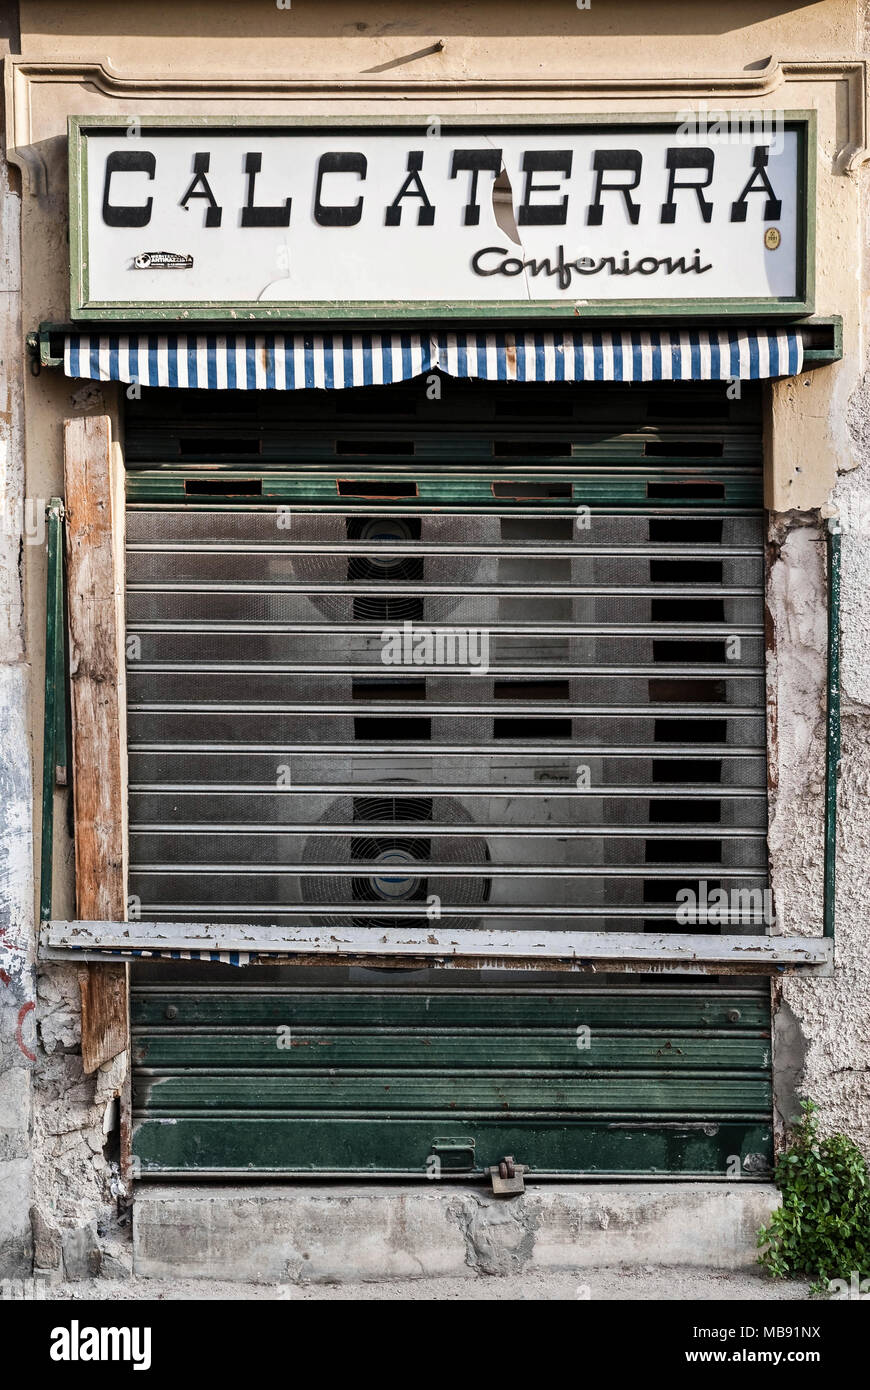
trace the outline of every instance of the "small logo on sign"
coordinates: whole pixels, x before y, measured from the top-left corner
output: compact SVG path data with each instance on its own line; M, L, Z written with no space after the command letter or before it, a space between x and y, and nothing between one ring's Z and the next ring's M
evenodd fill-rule
M766 230L764 237L764 241L765 247L769 250L774 250L778 248L781 242L781 235L779 229L771 227Z
M134 269L189 269L193 267L193 256L176 253L160 251L141 253L134 258Z

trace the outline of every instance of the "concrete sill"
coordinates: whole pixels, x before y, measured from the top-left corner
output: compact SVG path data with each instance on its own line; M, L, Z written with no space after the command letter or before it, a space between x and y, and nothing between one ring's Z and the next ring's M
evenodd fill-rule
M773 1183L736 1182L559 1184L528 1188L522 1196L504 1199L468 1185L351 1185L165 1186L137 1189L133 1211L134 1273L141 1276L323 1283L507 1274L640 1265L746 1271L756 1266L756 1232L780 1203Z

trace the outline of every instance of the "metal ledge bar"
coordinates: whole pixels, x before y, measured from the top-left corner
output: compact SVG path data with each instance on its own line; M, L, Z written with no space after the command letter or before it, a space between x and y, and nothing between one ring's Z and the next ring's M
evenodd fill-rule
M432 994L433 986L410 982L403 982L397 985L368 985L337 983L330 986L330 993L343 998L355 997L363 990L367 999L393 999L396 995L420 999ZM521 985L490 985L487 990L487 997L516 999L531 994L549 998L549 986L535 983L527 989ZM192 1001L224 992L225 987L219 983L188 983L173 984L173 993ZM282 997L307 999L322 994L322 985L296 982L277 986ZM611 991L607 985L583 985L565 993L567 999L611 999ZM664 990L664 997L669 1001L707 999L707 990L702 986ZM246 999L272 995L277 991L274 985L245 982L237 986ZM147 996L162 995L166 988L166 982L155 983L143 981L135 984L137 994ZM728 994L730 998L758 1001L758 991L750 987L735 986ZM468 998L464 986L438 986L438 998ZM646 1000L649 996L646 986L626 987L620 995ZM616 1028L608 1027L604 1031L634 1037L636 1027ZM557 1028L539 1030L561 1034L562 1030ZM673 1030L665 1028L661 1032L669 1036ZM149 1025L142 1024L135 1027L145 1030ZM729 1027L725 1034L733 1036L733 1030ZM352 1024L335 1026L352 1028ZM227 1025L228 1029L242 1025ZM398 1031L404 1031L401 1025L397 1025ZM482 1031L490 1032L485 1025Z
M458 595L464 598L475 598L480 595L498 595L528 597L629 597L652 598L668 597L691 598L697 597L762 596L764 591L761 585L739 586L682 584L678 585L652 584L630 586L610 585L540 585L494 584L482 585L403 583L343 583L321 584L306 582L276 583L253 581L245 582L127 582L127 593L183 593L275 594L282 593L370 595L382 598L398 595Z
M764 666L747 667L698 662L690 666L668 663L618 666L542 665L535 662L509 666L492 663L483 668L472 663L377 664L276 663L260 662L239 663L227 662L130 662L127 667L134 672L181 674L197 674L201 673L255 675L282 674L301 676L325 674L377 677L391 682L405 678L416 678L422 675L459 676L478 673L494 679L505 677L556 679L568 677L637 678L673 677L683 679L717 677L732 679L758 679L764 675ZM398 632L398 627L386 623L387 630ZM466 626L453 631L470 631Z
M535 788L504 786L496 783L477 788L451 784L447 788L432 789L424 785L394 784L332 784L314 785L296 783L278 786L274 783L161 783L130 783L130 791L141 794L222 795L279 793L284 796L346 793L352 795L393 796L416 800L439 795L449 797L462 794L475 794L494 798L507 796L548 797L552 795L592 797L596 799L631 797L656 797L664 799L718 799L767 796L764 788L683 787L681 783L657 784L653 787L638 785L627 788L599 786L572 787L556 786L551 789L545 784Z
M612 834L619 838L673 838L687 835L691 838L706 837L709 827L697 828L685 825L676 825L671 829L660 827L621 831L619 827L590 828L550 827L487 828L480 830L466 827L436 830L427 834L458 835L540 835L558 838L597 838ZM212 838L225 835L260 835L327 834L337 832L318 827L291 823L277 824L234 822L201 823L149 822L131 822L129 835L163 835L182 836L206 835ZM722 830L717 828L709 837L721 839L763 837L768 833L765 829L743 828ZM346 830L336 833L360 834L358 825L353 831ZM375 830L376 835L389 833ZM397 837L394 830L389 837Z
M131 783L129 790L144 795L159 795L169 792L183 796L202 795L226 796L279 793L283 796L333 795L340 791L355 796L405 796L413 802L422 797L467 795L490 796L494 799L500 796L592 796L597 799L637 796L644 799L654 796L665 801L717 801L721 799L760 798L768 794L762 787L745 789L737 787L684 788L680 783L671 784L665 792L661 783L655 787L606 788L594 787L545 787L461 787L452 785L431 790L423 785L412 787L407 784L374 783L367 785L329 783L315 787L300 783L276 788L274 783L229 783L219 786L212 783ZM572 834L571 828L552 827L552 834ZM539 827L535 834L550 834L549 827ZM485 832L475 828L466 832L477 835ZM464 834L461 829L449 834ZM526 826L527 830L535 830L535 826ZM585 833L577 826L577 834Z
M314 481L378 481L410 475L417 482L441 482L447 478L461 482L505 482L518 488L531 479L548 482L613 481L624 476L671 481L671 477L694 482L700 478L758 480L761 443L752 427L738 425L737 447L726 455L678 456L672 467L667 464L668 455L648 456L638 451L624 461L616 449L604 447L593 425L563 417L536 431L527 430L526 440L515 438L524 430L517 421L497 430L531 446L523 456L492 452L492 419L465 429L451 458L445 453L334 453L335 434L346 434L335 420L331 428L299 426L296 448L272 460L248 453L234 458L221 451L172 458L171 480L217 474L221 477L262 477L309 484L313 479L310 463L321 464ZM327 493L310 498L312 505L348 512L347 502L406 503L406 511L429 501L428 495L381 498L381 493ZM681 434L668 424L651 428L638 420L623 433L633 444L681 442ZM370 443L391 434L394 440L415 431L410 420L373 423L358 431ZM570 433L585 452L570 455L541 455L541 438L565 440ZM164 470L167 459L136 459L131 473L150 482L157 470ZM711 425L696 424L691 437L699 442L721 441L721 422ZM512 492L488 493L485 502L533 502ZM246 506L278 502L274 495L255 493L239 500ZM541 498L542 501L571 508L571 498ZM198 492L211 507L221 497ZM700 506L700 498L687 498L688 505ZM607 498L601 505L611 508L619 504ZM466 445L484 446L485 452L475 452ZM447 500L456 506L456 495ZM178 500L178 492L166 500Z
M519 825L515 826L469 825L449 826L399 822L358 822L327 826L322 823L287 823L269 828L273 833L283 835L300 834L325 836L339 834L380 838L392 838L453 836L549 836L559 838L677 838L681 837L722 839L743 838L766 838L767 829L750 827L695 826L690 823L676 823L666 826L659 824L624 827L616 825L598 826ZM200 833L246 833L250 827L238 821L221 832L205 825ZM174 824L161 827L158 832L186 833ZM140 827L134 827L130 833L144 833Z
M492 757L549 757L562 760L567 754L614 758L646 756L695 761L702 757L715 759L762 758L765 754L764 747L724 747L720 744L697 742L691 746L653 743L641 745L601 745L552 748L548 745L492 749ZM129 753L172 755L193 753L206 754L243 753L288 753L287 744L215 743L143 743L129 742ZM357 744L312 744L292 743L292 755L344 756L352 754L361 758L377 758L379 762L383 760L383 752ZM481 751L477 745L453 745L424 743L404 745L400 756L420 756L435 753L442 755L474 755ZM408 792L407 783L397 789Z
M311 1176L303 1172L288 1173L286 1169L263 1167L242 1171L214 1166L196 1168L197 1179L203 1181L215 1180L236 1185L251 1181L262 1182L276 1178L286 1182L289 1178ZM734 1178L700 1170L665 1175L653 1173L645 1174L643 1180L646 1184L665 1183L734 1183ZM366 1183L382 1180L394 1183L419 1179L419 1170L403 1169L366 1168L365 1174ZM148 1172L149 1185L187 1181L190 1177L190 1169L167 1167ZM332 1168L328 1172L316 1174L318 1184L342 1182L359 1184L360 1170ZM535 1169L535 1182L559 1184L572 1179L563 1171ZM593 1174L595 1182L625 1183L626 1173L602 1168ZM769 1176L740 1176L741 1185L757 1187L769 1185ZM684 1129L701 1127L695 1119L682 1125ZM445 1115L445 1129L455 1118L455 1111ZM769 1113L758 1114L758 1123L769 1123ZM715 1124L721 1121L721 1117L711 1117L701 1123ZM475 1178L475 1171L468 1170L469 1182ZM134 1123L138 1121L140 1112L133 1110ZM665 969L677 973L677 967L670 966ZM427 1112L434 1119L438 1113ZM85 961L94 958L84 955ZM575 1178L588 1175L575 1174Z
M759 565L763 558L754 546L708 544L704 545L658 543L579 545L555 541L546 545L530 542L518 544L503 543L419 542L390 543L361 539L352 543L223 541L219 542L186 541L138 541L126 543L126 553L139 553L249 555L309 555L348 556L360 558L409 557L443 555L548 558L559 557L667 557L717 559L723 556L746 556Z
M709 1113L730 1118L769 1118L761 1101L761 1110L747 1102L737 1107L727 1101L717 1103L707 1100L691 1112L692 1118ZM203 1068L203 1075L217 1077L229 1073L246 1078L287 1076L285 1067L248 1064L235 1066L224 1063ZM699 1079L705 1077L737 1082L759 1080L758 1069L733 1065L719 1068L711 1066L692 1068ZM636 1063L629 1067L600 1065L583 1070L587 1077L605 1077L617 1072L626 1078L653 1080L658 1068ZM178 1115L176 1106L153 1093L149 1098L140 1100L138 1114L156 1117ZM552 1077L577 1079L577 1071L567 1066L549 1068L539 1064L522 1070L531 1080ZM142 1076L160 1075L191 1078L191 1072L182 1065L143 1065L136 1070ZM648 1120L659 1115L678 1124L686 1118L684 1109L663 1109L659 1111L631 1110L631 1119ZM416 1063L399 1069L403 1075L419 1080L425 1077L434 1079L431 1067ZM628 1115L625 1110L596 1107L582 1113L591 1117L617 1120ZM454 1106L446 1098L436 1108L450 1115L479 1113L477 1105ZM481 1064L462 1068L463 1073L471 1077L502 1072L497 1059L492 1067ZM375 1063L352 1068L356 1076L371 1078L383 1076L384 1069ZM300 1063L293 1071L299 1077L325 1076L320 1066ZM206 1102L183 1107L187 1115L215 1115L215 1109ZM530 1100L524 1107L510 1110L511 1116L540 1117L541 1111ZM357 1108L346 1102L329 1111L331 1115L350 1118L360 1115ZM219 1111L222 1116L240 1116L251 1110L238 1100ZM282 1105L273 1104L258 1110L258 1114L276 1116L286 1112ZM480 1107L494 1116L504 1117L504 1111L497 1101ZM319 1106L301 1106L293 1112L299 1116L309 1109L309 1119L318 1117ZM167 1029L169 1036L184 1036L183 1032ZM519 1068L504 1068L517 1074Z
M347 863L262 865L256 864L209 865L191 864L149 865L135 870L140 877L200 878L204 876L235 879L242 876L276 878L299 877L333 877L357 879L399 879L445 877L472 878L601 878L605 874L608 880L631 878L663 878L768 879L767 866L716 865L646 864L629 866L532 864L528 865L500 865L489 860L476 864L441 864L430 860L384 861L363 859ZM363 825L355 832L358 838L368 838ZM401 829L397 827L390 838L402 838Z
M576 517L577 503L568 500L562 505L500 508L496 505L479 506L474 504L443 506L427 503L425 499L415 499L420 505L407 505L403 508L381 507L362 498L361 505L349 510L332 503L325 505L304 501L294 502L293 512L313 515L342 517L373 516L383 519L407 518L418 514L457 517L482 516L494 518L557 518ZM183 501L127 500L127 511L148 513L157 510L162 514L175 513L189 515L193 505L197 515L217 516L232 513L276 514L282 504L276 501L262 502L255 498L228 497L225 503L209 502L200 505L190 498ZM728 507L707 506L702 510L688 505L679 507L680 518L710 519L739 517L761 520L762 508L747 505ZM663 506L627 505L616 509L611 505L601 506L591 503L588 510L593 518L636 516L672 517L674 509ZM128 479L135 480L137 474L166 465L133 464L128 462ZM237 474L245 474L243 464L232 465ZM635 474L647 477L647 470L634 468ZM751 470L741 470L742 475L752 475ZM631 472L631 466L626 464L626 472Z
M565 704L560 702L516 705L509 702L469 705L432 704L424 701L379 703L362 699L355 704L339 705L238 702L128 702L128 710L134 712L217 714L306 714L327 717L386 715L440 716L454 718L489 716L515 716L544 715L556 718L593 716L656 717L677 717L746 718L763 719L763 707L730 706L725 701L718 705L655 703L626 706ZM475 751L495 751L501 743L486 744Z
M442 454L333 454L334 435L344 432L340 428L309 430L299 453L293 456L264 461L261 454L230 458L225 453L174 458L169 471L165 458L139 459L130 468L131 477L152 480L154 472L168 473L172 480L210 476L250 478L254 476L290 482L311 483L310 452L312 442L330 450L317 455L315 481L376 481L408 476L410 462L413 479L419 483L466 482L506 482L518 488L526 481L593 483L600 480L617 481L627 475L633 479L694 482L701 478L758 480L761 443L749 427L743 427L741 446L733 457L705 455L693 462L683 454L675 465L664 464L665 455L648 456L638 453L623 461L610 450L601 456L599 438L577 442L593 443L592 462L589 454L541 458L539 449L529 448L528 458L457 450L464 457L448 459ZM331 492L311 499L309 505L317 511L355 516L357 498ZM401 514L411 514L431 501L427 496L381 497L361 494L359 501L370 504L379 516L385 514L379 505L404 504ZM643 433L648 427L637 421L627 432L634 442L682 442L679 434ZM247 511L263 503L273 507L281 500L266 494L230 497ZM500 503L533 501L529 497L487 494L487 511L495 511ZM568 418L545 427L547 436L564 439L566 433L575 433ZM699 424L692 432L693 439L721 439L721 423L707 429ZM477 445L491 438L493 424L487 420L475 432ZM576 510L571 498L541 498L544 503L561 504L564 513ZM374 425L358 432L369 440L382 437L385 431ZM402 423L388 426L387 433L400 437L408 432ZM223 495L196 494L206 498L204 505L213 508ZM699 512L701 499L689 497L686 504ZM609 515L618 504L606 500L601 506ZM529 432L529 442L540 443L541 432ZM517 433L517 426L506 425L505 433ZM743 502L757 515L762 508ZM150 498L143 499L148 506L161 505ZM455 495L447 501L456 505Z
M285 918L301 919L316 917L332 922L337 918L347 918L351 924L357 918L398 919L400 926L415 918L422 921L432 909L426 904L412 903L397 907L385 906L373 901L362 900L319 905L215 905L143 903L140 909L153 916L166 913L169 920L211 919L218 912L222 921ZM670 921L676 920L677 906L605 906L592 904L570 907L527 905L520 907L482 905L474 907L440 907L440 918L477 921L482 918L556 921L589 920L624 920L629 922L656 917ZM756 920L761 914L752 910L724 909L716 911L722 918L722 925L764 925ZM719 883L726 876L719 874Z
M645 624L504 623L487 621L485 626L493 635L580 636L609 636L686 637L763 636L764 624L728 623L723 619L719 624L670 624L649 622ZM172 633L216 635L231 634L314 634L331 636L337 633L380 636L390 623L386 619L378 623L296 623L172 621L127 621L127 633ZM454 633L456 626L428 622L419 626L432 633Z
M832 943L825 938L792 936L684 935L676 933L622 933L533 930L464 929L429 923L418 929L403 926L396 939L385 944L382 927L328 927L325 931L269 925L179 922L81 922L51 921L41 934L40 956L56 951L63 960L87 950L189 950L276 954L290 958L340 961L394 959L405 964L441 962L457 966L520 967L561 965L568 969L603 970L609 965L658 971L666 968L713 973L801 970L828 974L832 957Z
M459 1036L477 1039L492 1039L503 1035L501 1027L479 1026L470 1027L445 1025L437 1027L426 1026L426 1037L449 1039ZM312 1024L307 1022L299 1027L299 1034L308 1038L331 1036L344 1039L354 1038L365 1026L358 1024ZM258 1023L246 1024L219 1024L221 1036L231 1038L274 1038L274 1029L268 1024ZM733 1028L700 1025L689 1030L693 1040L720 1040L735 1038ZM194 1024L179 1025L160 1022L160 1032L163 1037L182 1038L202 1036L201 1025ZM636 1039L639 1029L608 1026L596 1030L597 1038L616 1039ZM378 1038L406 1038L410 1027L398 1024L377 1024ZM643 1025L642 1038L665 1041L673 1038L677 1029ZM555 1039L564 1038L564 1030L558 1027L533 1027L535 1038ZM146 1039L153 1035L154 1025L145 1022L131 1025L131 1035ZM137 993L161 994L167 989L165 984L158 986L137 985ZM510 1031L517 1039L527 1037L533 1025L522 1025ZM281 985L273 993L289 991L294 987ZM184 996L186 992L182 985L171 991ZM258 986L240 986L244 989L259 993ZM732 1066L732 1073L740 1074L746 1069ZM728 991L729 1005L738 991ZM214 990L215 986L197 986L205 991ZM743 997L753 997L749 991L743 991ZM504 992L488 989L487 994ZM747 1037L744 1030L738 1037ZM613 1070L608 1065L601 1070ZM212 1027L206 1026L213 1036ZM400 986L403 996L406 989ZM443 987L439 986L439 998ZM698 1071L709 1070L699 1067ZM291 999L296 997L294 990Z

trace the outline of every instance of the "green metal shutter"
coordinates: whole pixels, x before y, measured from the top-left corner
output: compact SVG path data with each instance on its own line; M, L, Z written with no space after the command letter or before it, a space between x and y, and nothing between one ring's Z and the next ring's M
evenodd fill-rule
M767 884L759 398L703 389L444 386L444 399L429 402L419 382L405 387L248 403L204 393L156 393L128 421L128 602L131 889L146 919L374 924L388 936L438 903L463 922L641 931L672 930L679 888L764 888ZM769 1004L764 981L614 976L585 983L553 975L201 966L138 967L133 988L135 1151L143 1176L478 1173L510 1152L537 1174L712 1175L759 1174L771 1158ZM472 630L489 633L487 671L383 664L383 630Z

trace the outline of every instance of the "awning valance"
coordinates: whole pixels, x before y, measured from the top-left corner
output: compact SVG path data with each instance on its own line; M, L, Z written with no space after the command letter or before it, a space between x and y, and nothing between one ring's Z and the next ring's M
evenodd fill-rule
M797 375L803 368L803 342L800 330L695 330L679 331L528 332L364 332L300 333L262 332L168 334L156 333L66 333L63 345L63 366L67 376L153 387L262 390L331 389L392 384L438 370L452 377L514 382L625 382L757 379Z

